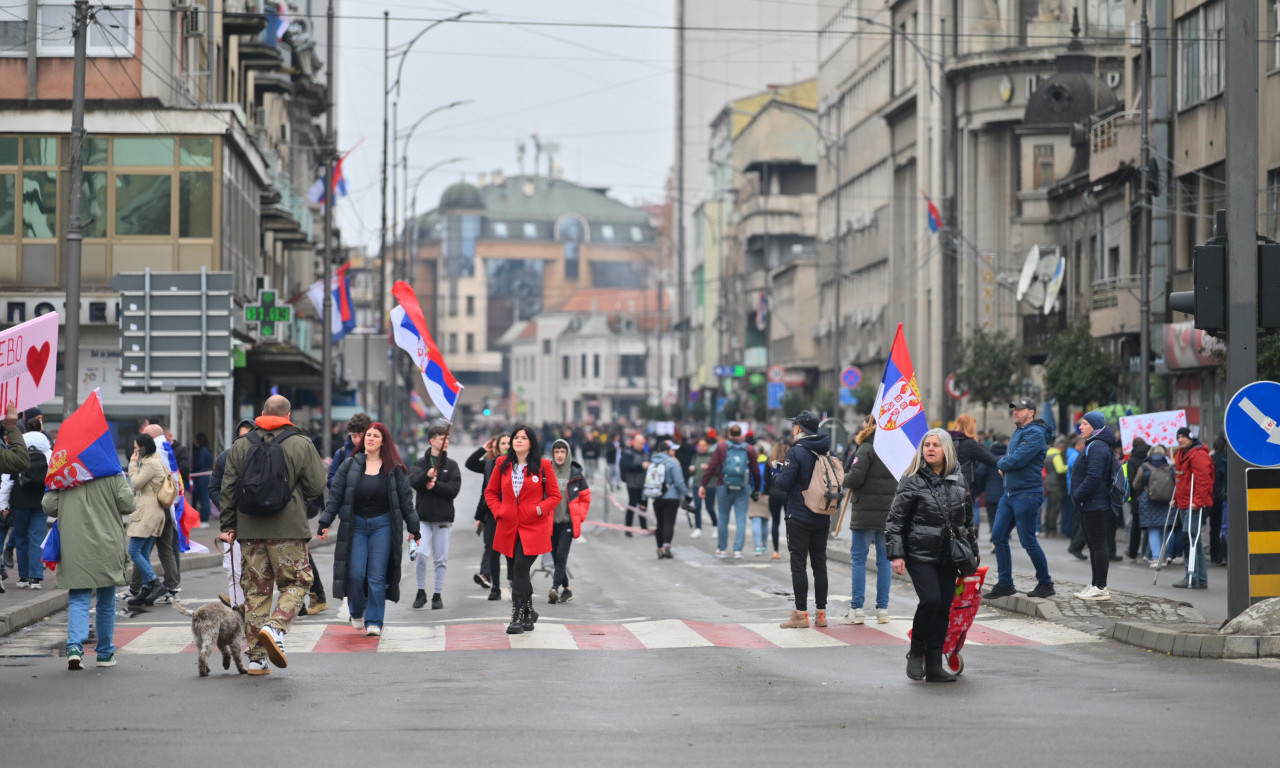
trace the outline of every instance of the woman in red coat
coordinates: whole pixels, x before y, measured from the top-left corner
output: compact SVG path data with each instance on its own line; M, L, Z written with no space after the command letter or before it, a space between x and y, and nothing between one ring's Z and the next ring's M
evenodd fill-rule
M533 630L538 615L532 608L531 568L538 556L551 551L551 536L555 509L562 497L552 463L540 455L535 431L521 424L512 434L510 449L504 458L498 460L485 491L485 499L496 520L493 549L513 559L512 580L512 619L506 631L509 635Z

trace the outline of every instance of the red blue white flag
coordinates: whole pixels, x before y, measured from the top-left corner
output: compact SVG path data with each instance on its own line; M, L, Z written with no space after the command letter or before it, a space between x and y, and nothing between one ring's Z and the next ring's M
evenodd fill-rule
M110 433L96 388L81 406L62 423L56 438L46 478L46 490L62 490L78 486L94 479L124 473Z
M931 234L936 234L942 226L942 220L939 210L927 194L922 192L927 206L927 223Z
M923 437L928 430L928 426L916 377L903 332L903 324L899 323L891 351L872 410L877 423L875 442L876 455L898 480L906 472Z
M329 200L334 201L342 197L347 197L348 189L343 169L343 163L350 150L335 162ZM325 204L324 185L324 179L321 175L308 190L308 198L312 203Z
M334 272L332 284L333 310L331 322L332 343L336 343L348 333L357 327L350 295L350 278L346 274L349 264L344 264ZM312 284L307 293L319 317L323 317L323 279Z
M420 304L411 286L404 281L395 281L392 292L398 303L390 312L393 337L396 345L410 354L421 373L427 393L446 421L451 421L458 398L463 387L452 374L428 330Z
M426 420L428 417L428 412L424 402L416 390L410 392L410 406L414 413L421 419Z

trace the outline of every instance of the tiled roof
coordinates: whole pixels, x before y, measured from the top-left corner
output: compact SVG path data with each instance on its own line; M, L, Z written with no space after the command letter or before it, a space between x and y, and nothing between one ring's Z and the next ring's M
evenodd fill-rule
M506 178L499 184L491 184L478 189L485 205L485 215L492 220L506 221L554 222L567 214L579 214L590 224L602 223L648 225L649 213L606 196L606 190L584 187L569 181L538 176L515 176Z

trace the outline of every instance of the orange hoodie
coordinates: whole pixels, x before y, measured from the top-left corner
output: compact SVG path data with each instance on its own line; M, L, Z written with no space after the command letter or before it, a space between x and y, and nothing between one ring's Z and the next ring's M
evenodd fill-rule
M259 427L268 431L273 431L285 426L294 426L288 417L262 415L256 418L254 423Z

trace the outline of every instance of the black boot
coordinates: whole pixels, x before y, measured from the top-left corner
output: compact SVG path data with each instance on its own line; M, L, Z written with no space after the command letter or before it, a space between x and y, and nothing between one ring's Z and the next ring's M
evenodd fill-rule
M521 616L521 626L524 632L530 632L534 630L536 621L538 617L532 606L532 599L530 598L524 601Z
M957 678L950 670L944 659L943 655L941 651L930 651L926 653L926 667L927 673L925 678L927 682L955 682Z
M501 590L500 586L494 585L491 589L487 600L494 601L498 601L502 599Z
M922 680L925 676L925 670L924 655L908 653L907 657L907 676L913 680Z
M415 609L420 609L424 607L427 600L425 590L418 589L412 607Z
M512 603L512 614L511 621L506 630L506 634L520 634L524 632L522 621L524 606L523 602L519 602L513 598Z

